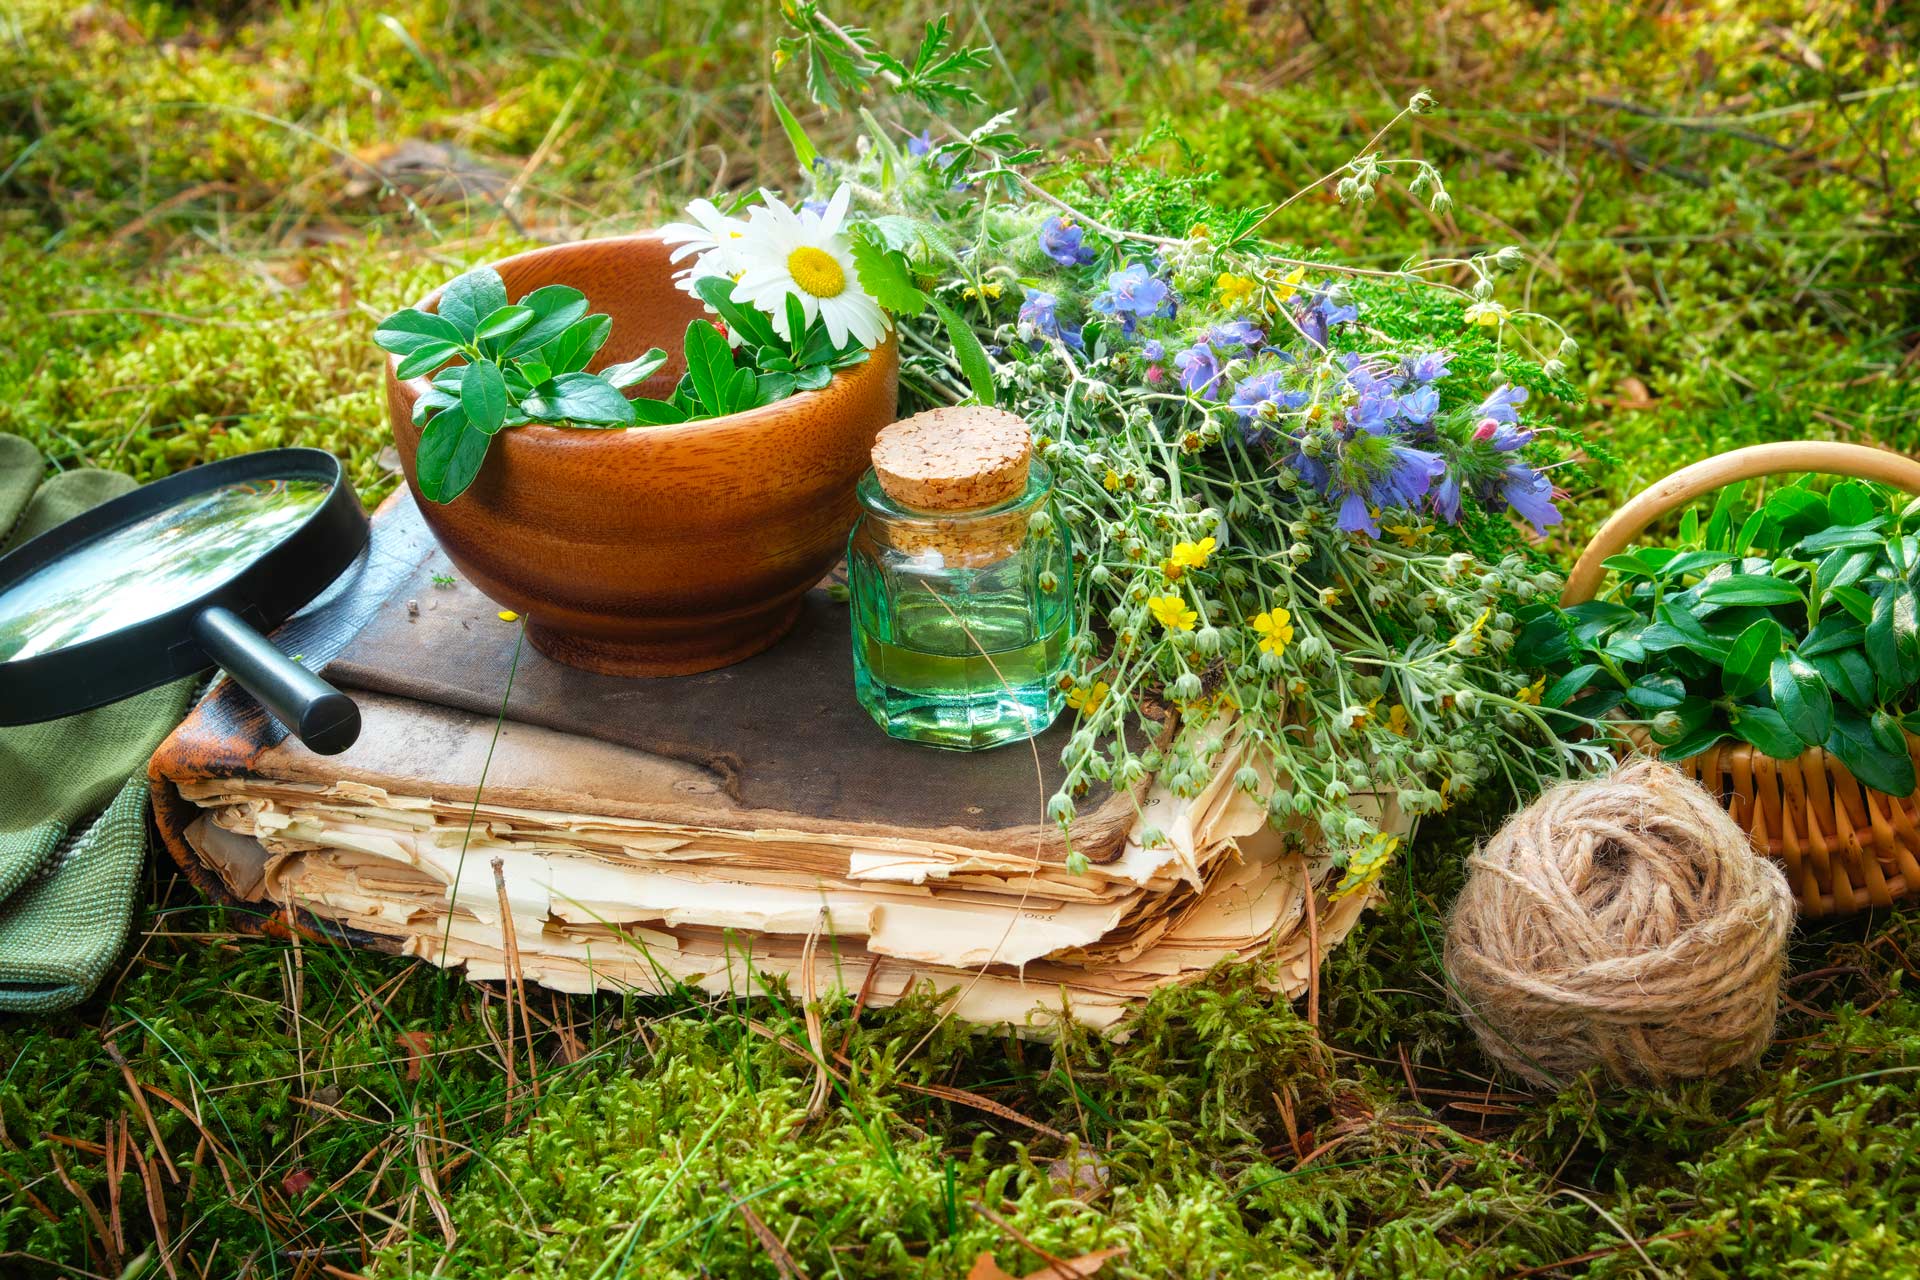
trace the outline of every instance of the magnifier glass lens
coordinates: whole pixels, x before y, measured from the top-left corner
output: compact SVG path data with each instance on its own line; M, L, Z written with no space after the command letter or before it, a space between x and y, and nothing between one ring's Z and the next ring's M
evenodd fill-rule
M286 479L232 484L208 490L86 544L47 565L0 594L0 662L22 659L103 636L165 613L226 583L293 532L326 500L332 485L319 479Z

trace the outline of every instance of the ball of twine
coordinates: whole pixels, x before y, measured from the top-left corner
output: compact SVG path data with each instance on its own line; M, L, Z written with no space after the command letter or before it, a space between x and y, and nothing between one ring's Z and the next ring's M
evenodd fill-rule
M1621 1081L1657 1084L1721 1072L1756 1058L1771 1040L1793 901L1783 872L1752 850L1747 837L1706 791L1667 764L1643 759L1616 768L1608 777L1556 786L1508 821L1476 857L1450 919L1444 958L1455 998L1490 1058L1534 1084L1552 1086L1597 1063Z

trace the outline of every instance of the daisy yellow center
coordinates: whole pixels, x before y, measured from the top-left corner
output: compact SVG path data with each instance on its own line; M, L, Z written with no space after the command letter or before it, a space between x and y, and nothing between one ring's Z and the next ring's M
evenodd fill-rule
M832 298L843 292L846 286L846 276L844 270L831 254L814 246L803 246L792 251L787 260L787 267L796 285L807 293L817 298Z

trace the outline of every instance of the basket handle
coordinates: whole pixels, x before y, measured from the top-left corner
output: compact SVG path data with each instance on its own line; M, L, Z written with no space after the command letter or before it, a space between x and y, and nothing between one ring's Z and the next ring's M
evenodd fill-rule
M1751 445L1693 463L1650 485L1613 514L1596 533L1570 572L1560 600L1564 608L1593 599L1606 573L1602 562L1623 550L1655 520L1703 494L1746 479L1785 473L1825 473L1879 482L1920 495L1920 462L1902 454L1867 446L1839 442L1797 441Z

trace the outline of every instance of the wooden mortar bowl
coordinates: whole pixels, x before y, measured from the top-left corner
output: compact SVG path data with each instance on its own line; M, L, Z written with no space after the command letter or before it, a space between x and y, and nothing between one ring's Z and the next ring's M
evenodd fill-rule
M840 372L828 387L744 413L682 425L607 430L530 425L500 431L472 487L449 505L420 497L414 460L421 432L412 422L414 402L428 387L427 379L399 380L390 356L386 381L391 424L406 478L427 523L461 573L495 601L526 616L531 643L557 662L624 677L688 674L733 664L774 644L796 621L802 597L839 558L856 515L855 489L877 432L896 418L898 343L892 335L863 363ZM548 283L573 286L613 319L611 336L589 368L630 360L655 345L670 353L666 366L627 394L664 399L685 369L682 347L687 324L705 315L701 301L674 287L668 245L652 233L541 248L494 263L512 300ZM438 290L416 305L433 311Z

